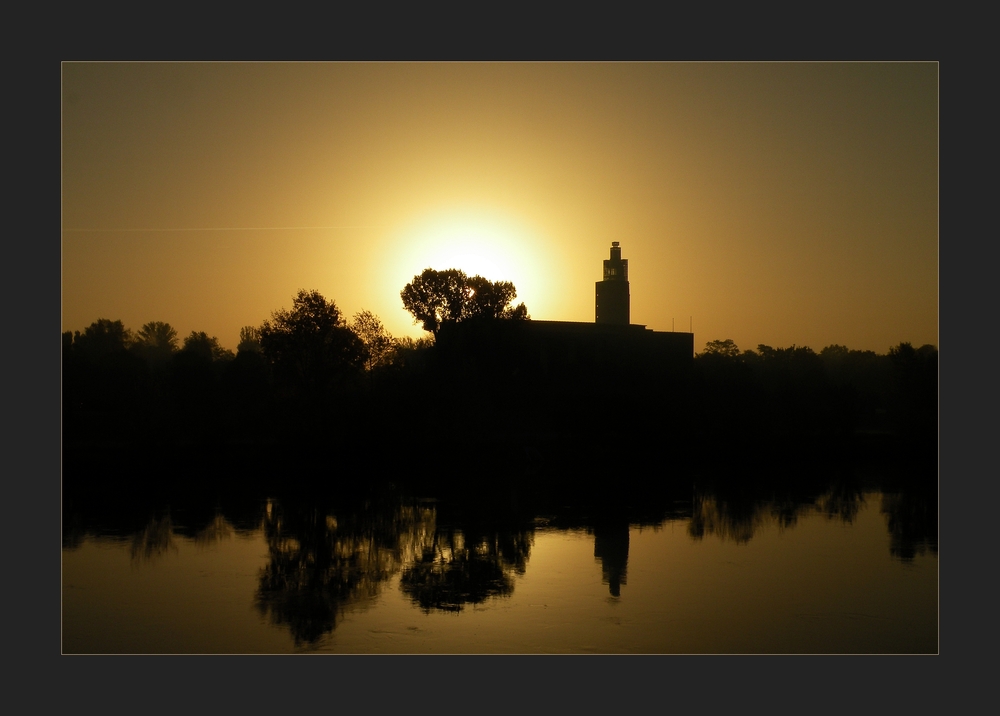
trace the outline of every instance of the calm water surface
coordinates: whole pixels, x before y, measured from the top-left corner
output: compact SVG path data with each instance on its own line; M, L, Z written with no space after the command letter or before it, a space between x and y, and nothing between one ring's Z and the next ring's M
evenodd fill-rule
M911 528L929 508L896 494L860 490L847 496L831 493L796 503L766 500L735 504L705 494L669 507L658 517L612 514L536 514L526 519L486 520L446 514L436 502L402 500L337 508L264 500L254 519L216 514L196 518L164 509L133 529L90 526L66 529L62 556L64 653L936 653L938 649L938 536Z

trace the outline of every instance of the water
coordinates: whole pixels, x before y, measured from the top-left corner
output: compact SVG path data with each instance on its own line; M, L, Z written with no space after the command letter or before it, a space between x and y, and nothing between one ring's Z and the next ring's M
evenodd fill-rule
M237 506L144 503L143 508L76 504L66 509L63 557L63 652L72 653L936 653L938 649L938 575L936 504L923 492L833 487L813 496L758 498L698 490L677 499L651 498L640 508L591 502L583 505L475 506L386 494L347 499L267 497Z

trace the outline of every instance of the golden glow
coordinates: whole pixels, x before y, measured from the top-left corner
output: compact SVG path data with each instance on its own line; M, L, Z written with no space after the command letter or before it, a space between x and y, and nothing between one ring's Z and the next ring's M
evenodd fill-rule
M303 288L319 290L348 316L369 309L396 335L424 335L402 307L398 292L423 268L455 268L514 283L533 319L593 321L595 285L612 241L619 241L629 264L632 321L660 330L686 330L692 315L698 350L709 340L731 338L741 347L839 344L882 352L899 342L938 343L938 67L931 63L65 63L62 87L63 330L81 330L98 318L121 319L133 330L151 320L171 323L181 336L203 330L235 349L241 325L257 325Z
M456 207L426 214L398 230L389 241L391 261L386 262L384 276L380 282L386 291L398 294L402 287L425 268L440 270L458 268L470 276L480 275L493 281L511 281L517 289L515 304L524 301L532 315L544 316L550 312L552 290L558 289L559 273L555 271L546 242L526 225L498 212L481 209Z

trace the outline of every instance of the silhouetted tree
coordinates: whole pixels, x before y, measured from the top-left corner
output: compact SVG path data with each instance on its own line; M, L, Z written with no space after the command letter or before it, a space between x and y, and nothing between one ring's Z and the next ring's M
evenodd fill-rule
M163 322L150 322L143 325L141 329L137 332L132 343L132 348L137 354L148 362L150 366L159 368L166 365L177 349L177 331L167 323Z
M70 331L66 331L62 333L62 349L64 358L72 351L73 341L73 333Z
M367 355L366 362L369 371L386 364L391 357L395 344L395 339L386 329L378 317L370 311L361 311L355 315L351 325L352 329L365 345Z
M103 431L103 437L113 433L120 438L133 434L139 427L148 392L148 368L144 361L129 351L134 336L120 320L99 319L85 329L83 333L76 333L71 344L64 335L63 389L68 431L76 436L86 433L95 438Z
M509 303L516 295L515 286L509 282L492 282L478 275L470 278L462 270L454 269L439 271L427 268L400 291L403 305L425 329L437 336L444 324L455 323L472 318L483 318L525 320L529 318L526 307L523 303L511 308Z
M936 433L938 412L938 352L933 345L925 345L915 350L910 343L906 342L889 349L893 388L892 410L896 415L895 422L903 432L913 436L922 435L929 439Z
M715 355L730 358L735 358L740 356L740 351L738 347L732 339L716 340L707 342L705 349L702 355Z
M845 346L837 344L831 344L821 350L819 354L824 361L833 363L834 362L846 360L850 354L850 350Z
M235 358L226 364L225 379L227 401L230 411L230 421L236 430L245 437L259 434L268 423L270 388L270 373L267 362L260 345L260 331L257 327L245 326L240 331L240 340Z
M116 353L124 353L132 343L133 337L131 331L127 329L121 320L98 319L84 330L83 334L77 334L74 343L77 350L82 354L91 359L100 359Z
M259 328L251 326L244 326L240 331L240 340L237 349L237 354L246 352L261 353L261 334Z
M415 321L421 322L423 329L437 335L443 323L461 321L467 294L467 278L463 271L455 269L439 271L427 268L402 289L401 296L404 308L414 316Z
M424 364L427 352L433 345L433 340L429 338L414 339L409 337L396 338L390 361L391 365L401 369L413 369Z
M513 283L505 281L492 282L478 275L467 280L468 296L462 319L481 317L485 318L523 320L528 318L526 306L522 303L515 308L509 305L516 296L516 290Z
M209 362L231 360L234 356L231 350L226 349L220 345L216 337L210 337L204 332L197 332L193 331L190 335L184 339L182 351L188 354L200 357L200 358Z
M220 385L225 368L234 358L233 353L219 345L217 338L208 336L205 332L192 332L184 340L183 347L174 356L171 362L170 379L171 392L175 407L179 410L178 419L186 432L207 439L218 434L225 424L222 412Z
M274 370L276 378L294 391L304 391L313 395L321 393L362 368L365 356L365 347L361 340L347 325L334 301L328 301L317 291L300 290L294 299L292 310L277 310L260 326L260 343L262 351Z

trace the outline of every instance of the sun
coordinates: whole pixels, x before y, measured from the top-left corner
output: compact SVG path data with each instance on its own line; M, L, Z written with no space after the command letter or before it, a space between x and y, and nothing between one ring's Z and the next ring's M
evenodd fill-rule
M385 285L397 292L425 268L440 270L452 268L460 269L470 276L480 275L493 281L511 281L517 289L515 304L524 301L532 315L544 310L548 302L545 277L551 275L550 259L545 241L527 225L501 213L479 209L452 209L425 215L400 228L391 244L391 258L383 264L386 268Z

